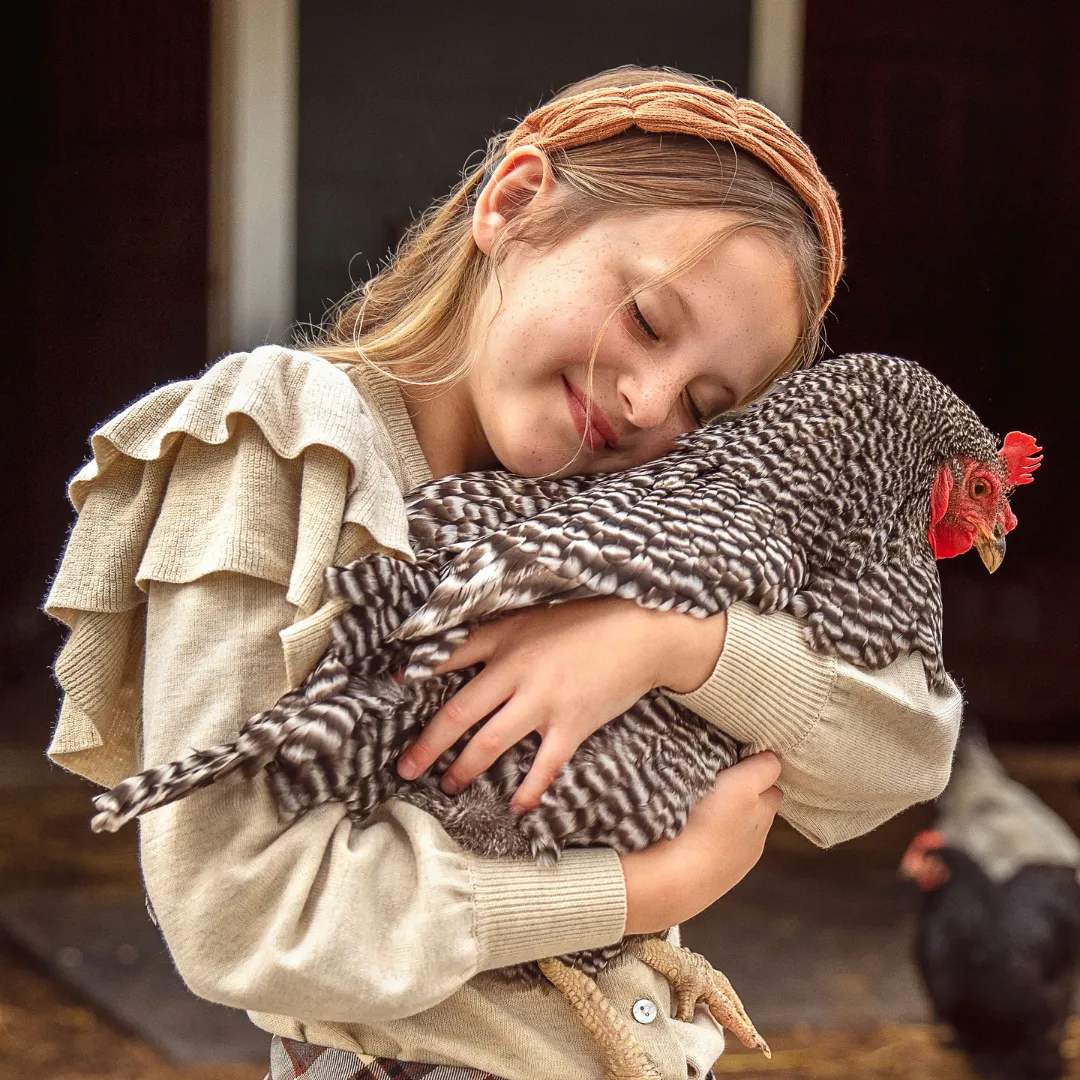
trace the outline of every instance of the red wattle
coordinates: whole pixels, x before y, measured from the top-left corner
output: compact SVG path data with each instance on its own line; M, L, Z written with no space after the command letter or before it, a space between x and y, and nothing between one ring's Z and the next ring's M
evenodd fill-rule
M966 529L951 522L941 522L930 529L930 546L936 560L951 558L965 553L970 550L973 545L974 539L973 531Z

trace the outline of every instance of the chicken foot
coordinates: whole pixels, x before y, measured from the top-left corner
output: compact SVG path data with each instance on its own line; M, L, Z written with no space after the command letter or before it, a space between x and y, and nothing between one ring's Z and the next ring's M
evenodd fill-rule
M625 1020L591 977L554 957L538 961L544 975L565 997L596 1041L605 1060L607 1072L604 1080L662 1080L661 1074L639 1043Z
M662 975L671 985L676 997L676 1020L691 1022L698 1003L706 1004L714 1018L749 1048L762 1050L766 1057L771 1057L771 1050L758 1032L726 976L712 968L704 957L685 948L672 946L662 938L640 938L628 943L626 950ZM660 1073L638 1041L624 1018L589 976L555 958L538 961L543 974L564 996L597 1042L607 1067L606 1080L660 1080Z
M657 971L671 984L676 997L676 1020L692 1022L696 1004L705 1003L716 1022L733 1033L746 1048L761 1050L767 1058L771 1057L771 1050L756 1028L726 976L712 967L705 957L686 948L674 946L661 937L638 938L627 945L626 951Z

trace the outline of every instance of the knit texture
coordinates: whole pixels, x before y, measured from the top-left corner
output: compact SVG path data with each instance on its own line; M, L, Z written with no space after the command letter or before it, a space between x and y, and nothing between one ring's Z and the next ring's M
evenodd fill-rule
M719 88L680 81L657 80L625 87L607 86L552 100L529 114L510 135L505 147L507 153L522 145L532 145L549 152L586 145L619 135L634 126L645 132L686 134L709 140L728 142L751 153L785 181L805 203L815 222L823 248L822 293L818 317L824 314L830 304L843 269L843 231L838 200L807 145L773 112L756 101L737 97Z
M143 767L234 738L242 722L305 677L326 646L335 607L307 585L325 569L379 550L409 559L403 491L430 478L397 387L358 369L348 375L315 356L269 347L221 361L197 380L157 390L102 427L93 438L94 457L71 486L79 517L48 604L73 629L57 668L66 699L50 753L61 764L106 785ZM509 989L489 971L497 967L614 942L622 936L626 903L618 858L610 851L569 851L552 871L511 860L478 861L462 852L428 814L394 801L363 831L351 827L340 807L326 806L284 829L264 785L238 779L146 816L140 831L143 875L174 960L190 988L206 998L253 1011L255 1023L276 1034L367 1056L466 1065L512 1080L550 1080L601 1075L594 1042L557 994ZM736 605L730 611L726 647L709 682L683 700L721 730L781 754L785 815L818 843L833 843L863 831L943 786L959 721L959 695L950 683L940 694L929 691L917 660L872 674L812 653L785 620ZM675 1022L667 982L638 962L626 961L600 977L603 993L628 1017L640 997L658 1002L658 1019L635 1032L666 1080L704 1075L723 1047L723 1035L709 1018Z

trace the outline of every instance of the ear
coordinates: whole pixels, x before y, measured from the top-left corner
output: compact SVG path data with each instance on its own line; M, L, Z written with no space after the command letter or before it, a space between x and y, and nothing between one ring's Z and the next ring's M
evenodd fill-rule
M931 529L941 521L947 510L954 481L951 471L947 463L943 463L939 468L932 487L930 503L930 520L929 524Z
M1014 431L1006 435L999 455L1006 469L1006 486L1013 487L1033 482L1032 473L1041 465L1042 459L1041 450L1034 438L1026 434Z
M496 239L505 226L536 200L549 197L556 187L549 159L536 147L525 145L515 149L502 160L478 196L473 215L472 228L473 239L479 249L489 255Z

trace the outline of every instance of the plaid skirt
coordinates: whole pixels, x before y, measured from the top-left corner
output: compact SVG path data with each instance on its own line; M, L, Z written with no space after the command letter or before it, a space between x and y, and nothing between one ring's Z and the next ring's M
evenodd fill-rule
M489 1072L470 1068L378 1058L367 1064L356 1055L350 1052L274 1036L271 1045L269 1080L503 1080Z
M270 1070L267 1080L503 1080L489 1072L458 1066L439 1065L379 1058L370 1063L364 1063L354 1053L274 1036L271 1045ZM716 1080L711 1069L705 1080Z

